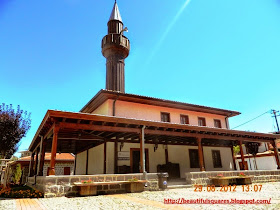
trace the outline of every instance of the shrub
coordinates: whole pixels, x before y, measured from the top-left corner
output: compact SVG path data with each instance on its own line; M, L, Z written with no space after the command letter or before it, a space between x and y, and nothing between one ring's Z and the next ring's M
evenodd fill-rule
M18 186L14 187L10 187L2 188L0 190L0 197L9 198L40 198L44 197L43 193L37 190L35 190L27 186Z

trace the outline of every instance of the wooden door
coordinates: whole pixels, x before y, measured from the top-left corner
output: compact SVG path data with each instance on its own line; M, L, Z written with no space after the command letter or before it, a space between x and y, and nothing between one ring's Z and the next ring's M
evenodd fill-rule
M70 175L70 167L64 167L64 175Z
M140 173L140 149L138 148L131 148L130 154L131 162L130 160L131 164L131 172L134 173ZM149 162L148 153L148 149L145 149L145 168L148 173L149 170Z

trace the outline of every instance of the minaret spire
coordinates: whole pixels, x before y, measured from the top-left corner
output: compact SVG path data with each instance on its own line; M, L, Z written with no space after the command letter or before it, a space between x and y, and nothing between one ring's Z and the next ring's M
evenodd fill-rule
M124 59L129 55L130 45L129 41L123 34L124 31L127 31L127 27L123 29L123 24L122 20L116 0L115 1L109 20L107 24L108 28L108 33L102 40L102 53L106 60L106 89L116 91L125 92L125 88L124 69L125 64Z
M119 11L118 6L116 2L116 0L110 16L109 21L112 20L118 20L122 22L122 19Z

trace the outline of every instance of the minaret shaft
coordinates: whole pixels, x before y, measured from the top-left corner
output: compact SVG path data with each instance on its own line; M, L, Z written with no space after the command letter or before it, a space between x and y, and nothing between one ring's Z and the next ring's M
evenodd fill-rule
M115 3L109 20L107 25L108 27L108 34L103 38L101 43L102 51L103 56L107 59L106 64L106 89L109 90L116 91L125 92L125 69L124 71L125 63L125 58L129 55L130 45L129 41L123 34L123 24L118 8L117 4Z
M111 90L119 91L121 92L125 92L125 85L124 70L125 62L124 64L124 59L122 59L118 56L113 55L108 58L107 57L106 68L106 89Z

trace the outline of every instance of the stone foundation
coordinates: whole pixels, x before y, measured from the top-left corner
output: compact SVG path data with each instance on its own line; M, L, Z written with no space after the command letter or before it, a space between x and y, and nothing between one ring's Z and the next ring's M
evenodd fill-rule
M46 176L28 177L27 185L44 193L45 197L76 196L78 192L78 187L73 185L74 182L80 182L83 180L92 180L93 182L112 181L126 181L135 177L140 180L144 180L143 174L138 173L136 174L111 174L89 175L72 175L64 176L60 175L56 176ZM97 187L97 194L104 194L118 192L125 192L125 184L117 184L115 185L105 185ZM157 173L147 173L147 187L145 187L145 190L150 190L152 191L159 190L158 183L158 177Z
M188 184L197 185L201 185L205 186L210 185L212 184L209 178L210 177L215 177L219 174L221 174L224 176L238 176L241 172L249 176L253 176L252 181L252 183L276 182L280 182L280 170L244 170L240 171L213 171L197 172L193 172L185 173L186 177L186 180Z

